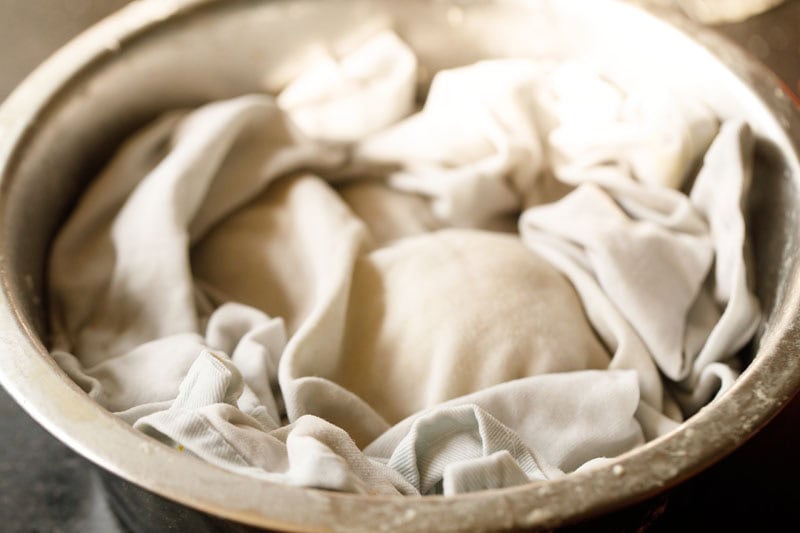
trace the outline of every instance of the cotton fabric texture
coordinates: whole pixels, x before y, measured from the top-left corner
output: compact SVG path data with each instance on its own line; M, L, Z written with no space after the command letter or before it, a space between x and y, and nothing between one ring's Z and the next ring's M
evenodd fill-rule
M328 57L311 66L278 96L249 95L168 114L129 138L89 187L53 244L49 273L53 358L94 400L149 436L233 472L290 485L368 494L456 494L546 480L593 466L665 433L732 385L740 369L736 354L752 336L761 316L753 293L743 208L751 180L752 138L746 123L721 123L699 102L678 101L656 87L623 88L586 65L496 59L438 73L420 110L416 106L417 59L395 34L385 31L345 58Z

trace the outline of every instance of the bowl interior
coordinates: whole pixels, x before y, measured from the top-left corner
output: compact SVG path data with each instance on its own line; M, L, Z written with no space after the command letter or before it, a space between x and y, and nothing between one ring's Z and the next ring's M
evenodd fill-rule
M609 1L498 1L358 0L230 1L186 0L174 3L177 15L161 20L170 10L147 1L133 6L82 41L54 61L74 62L65 83L50 93L41 109L29 107L24 132L2 170L2 242L6 291L16 308L17 317L35 345L48 345L43 283L49 243L84 187L126 136L164 111L252 92L276 91L297 73L304 61L323 45L343 54L380 29L391 27L415 49L424 68L423 84L439 69L496 57L579 58L626 76L648 76L676 90L690 90L709 103L721 118L742 117L748 120L758 136L753 193L749 205L750 233L756 262L756 290L765 310L764 322L746 357L772 357L761 345L783 337L794 305L798 162L782 125L759 96L718 59L680 31L624 3ZM627 481L626 490L610 495L589 487L573 506L531 493L519 499L520 514L512 514L516 524L552 523L651 493L667 479L678 480L737 444L742 438L726 433L722 438L699 442L708 448L675 465L675 471ZM175 487L189 484L191 475L168 485L147 482L147 476L115 464L118 474L185 502L222 514L232 500L202 493L202 487L185 497L175 494ZM239 519L268 526L281 512L268 504L260 509L227 513ZM78 443L75 434L72 443L84 453L109 466L97 444ZM60 424L49 414L39 417L48 427ZM765 411L752 419L755 427L771 415ZM13 99L17 109L26 109L23 97ZM298 497L318 498L309 491L297 491ZM551 511L535 516L529 512L537 507ZM95 416L111 418L97 407ZM735 63L742 58L735 54L727 59ZM637 461L638 450L625 460ZM313 525L312 517L298 522ZM72 386L58 374L65 388Z

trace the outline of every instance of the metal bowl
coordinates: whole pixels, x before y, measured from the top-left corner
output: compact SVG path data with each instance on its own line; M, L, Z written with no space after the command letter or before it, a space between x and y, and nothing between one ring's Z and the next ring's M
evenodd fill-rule
M475 0L326 0L269 1L247 0L147 0L136 2L69 44L24 82L0 110L0 380L21 405L55 436L112 474L174 502L239 523L280 529L488 529L563 525L650 497L688 478L735 449L777 413L800 388L800 291L797 218L800 211L798 145L800 129L797 113L773 75L715 35L673 16L655 15L621 1ZM93 402L68 379L48 354L43 281L49 243L83 188L124 137L165 110L254 91L273 90L292 77L299 61L322 41L343 52L368 33L390 23L410 43L429 72L491 56L588 57L633 75L656 64L665 84L690 84L713 104L720 117L745 117L758 135L754 192L749 203L750 233L756 256L757 288L766 316L750 350L751 363L734 388L674 431L595 470L569 475L551 482L453 497L395 498L358 496L282 486L235 475L167 448L138 433Z

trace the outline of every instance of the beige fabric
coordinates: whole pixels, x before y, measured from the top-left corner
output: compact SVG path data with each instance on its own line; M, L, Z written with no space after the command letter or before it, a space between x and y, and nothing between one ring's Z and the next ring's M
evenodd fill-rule
M741 21L780 5L786 0L716 0L712 1L706 0L677 0L678 5L693 18L707 24L714 24L736 22Z
M641 80L634 90L626 89L589 66L578 63L567 63L553 67L537 86L540 118L549 133L547 137L547 152L557 176L562 180L572 166L587 167L613 162L626 166L637 181L649 185L679 189L699 156L707 148L717 131L717 120L703 102L647 79Z
M325 52L296 79L281 92L277 100L278 105L289 113L292 119L305 134L318 140L337 142L354 142L401 119L413 111L415 99L417 60L412 51L392 32L386 31L373 37L360 47L340 60Z
M574 289L551 265L526 249L516 237L473 231L448 230L408 239L361 257L355 266L341 366L333 379L362 397L391 423L438 403L504 382L538 374L608 367L609 357L586 320Z
M195 247L192 252L193 272L202 285L219 302L234 301L260 309L269 315L283 318L290 334L294 333L307 318L320 298L323 286L332 269L331 262L346 235L351 235L347 247L350 251L342 255L341 261L349 264L355 261L356 255L365 245L367 238L366 229L327 183L316 177L304 174L279 180L251 203L234 213ZM232 262L223 258L236 258Z
M370 231L372 246L379 247L402 238L419 235L445 227L444 223L435 216L426 198L415 194L401 192L391 188L382 181L365 180L341 184L336 191L352 210L356 216L364 222Z
M381 131L365 137L354 147L355 159L383 165L396 165L401 168L390 174L390 182L393 187L426 195L433 200L432 206L438 217L452 225L462 227L482 227L496 217L519 211L525 202L524 198L535 189L542 165L542 150L535 113L536 84L541 78L541 70L535 62L518 60L500 60L484 62L443 72L435 77L422 111Z
M266 95L242 96L162 118L127 142L92 184L54 242L49 274L55 359L90 396L140 430L166 444L241 474L302 486L371 494L452 494L555 477L595 465L671 430L687 415L729 388L739 373L733 357L759 324L759 307L748 286L748 251L742 210L750 183L752 139L745 123L727 121L714 140L689 196L667 186L679 186L718 127L701 102L675 103L612 85L579 65L555 67L526 60L489 61L439 74L422 111L409 117L410 52L396 36L382 34L356 52L356 60L328 61L329 86L298 79L288 112ZM329 142L345 110L365 106L341 133L360 138L354 146Z
M518 238L486 232L445 230L397 240L399 234L414 232L395 230L391 244L344 259L353 266L341 347L330 354L338 363L324 366L303 365L361 397L391 424L440 402L511 380L542 373L605 368L610 358L587 323L573 287L552 266L527 250ZM192 255L195 274L205 288L220 299L247 304L284 319L291 335L306 321L320 295L317 290L329 272L326 248L340 245L345 226L361 226L359 219L323 180L304 174L275 184L255 201L229 218L196 247ZM370 184L358 185L383 204L415 205L417 199ZM365 233L357 232L356 242L365 243ZM237 261L214 260L225 257L238 257Z

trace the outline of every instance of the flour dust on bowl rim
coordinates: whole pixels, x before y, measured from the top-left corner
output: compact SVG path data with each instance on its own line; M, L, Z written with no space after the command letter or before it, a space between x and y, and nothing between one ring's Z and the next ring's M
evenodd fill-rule
M800 121L775 76L714 34L671 15L650 13L621 1L474 0L468 1L315 0L279 1L237 0L152 0L133 3L65 47L23 83L0 110L0 262L3 287L0 293L0 380L19 403L57 438L117 477L184 506L242 524L279 529L493 529L509 527L551 527L570 523L645 499L687 479L735 449L780 411L800 387L800 333L797 329L799 298L797 239ZM543 483L453 497L395 498L350 495L289 487L232 474L151 441L94 403L61 371L48 353L43 282L49 245L83 188L123 138L164 111L253 92L274 91L291 79L300 60L322 42L342 52L352 48L362 36L391 25L415 51L428 72L494 57L586 58L631 73L656 60L660 75L673 84L691 83L721 118L745 118L757 135L754 183L748 210L757 277L756 289L765 317L750 348L752 361L733 388L671 433L594 469Z

